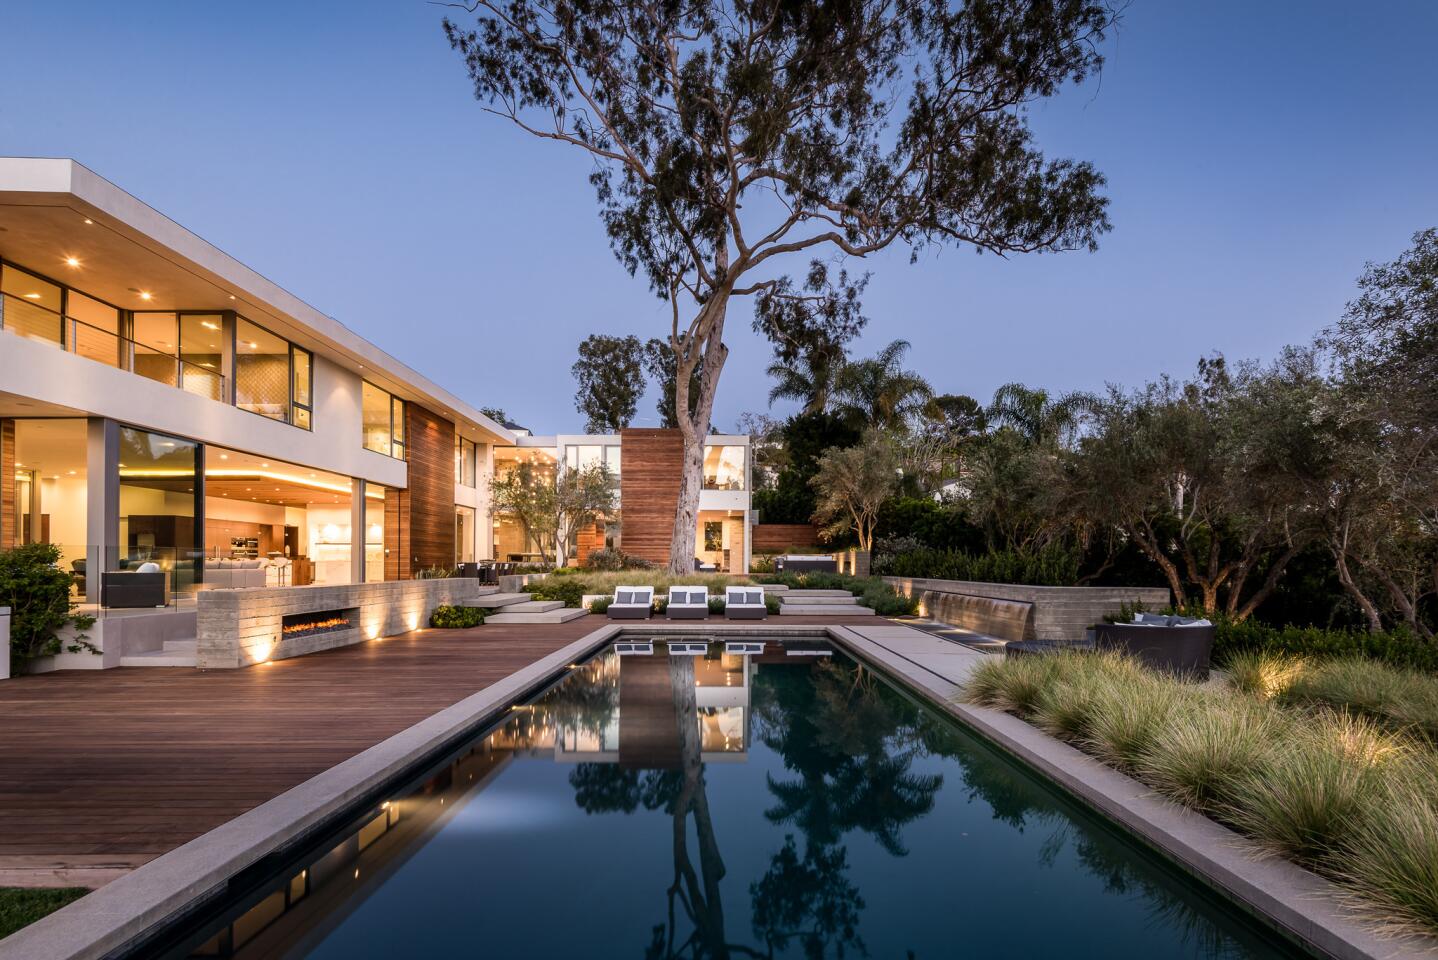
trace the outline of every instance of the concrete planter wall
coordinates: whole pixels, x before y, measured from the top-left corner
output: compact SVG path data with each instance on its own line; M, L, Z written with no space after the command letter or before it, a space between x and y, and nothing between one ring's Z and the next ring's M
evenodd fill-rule
M204 591L198 595L197 666L201 668L234 668L316 652L380 637L404 633L427 625L435 606L457 603L494 590L471 578L448 578L327 586L311 586ZM349 614L349 627L294 637L283 637L283 617L339 610Z
M1087 628L1102 620L1105 615L1117 613L1122 605L1142 605L1149 610L1162 608L1171 601L1168 588L1118 587L1055 587L917 578L884 577L900 592L921 599L920 615L1005 640L1081 640Z

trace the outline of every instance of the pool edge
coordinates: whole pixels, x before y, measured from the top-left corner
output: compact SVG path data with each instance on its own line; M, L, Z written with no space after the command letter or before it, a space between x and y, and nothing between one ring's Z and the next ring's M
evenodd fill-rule
M826 627L831 639L897 679L936 708L995 745L1131 835L1155 849L1279 931L1311 949L1338 960L1431 960L1438 955L1438 944L1427 946L1411 939L1386 939L1342 908L1345 894L1340 887L1290 862L1272 857L1257 859L1258 848L1252 842L1204 816L1156 796L1150 788L1015 717L999 711L949 701L954 684L917 663L842 625Z

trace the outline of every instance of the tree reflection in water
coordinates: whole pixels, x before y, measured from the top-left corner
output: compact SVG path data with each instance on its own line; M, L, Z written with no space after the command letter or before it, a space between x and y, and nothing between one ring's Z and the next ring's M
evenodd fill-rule
M910 765L927 747L917 726L923 714L885 689L861 666L826 661L768 667L755 673L753 701L764 741L798 777L792 781L767 780L777 804L765 814L774 824L794 824L804 838L802 854L792 833L772 856L767 872L749 886L753 932L763 949L728 941L720 884L726 872L708 805L692 657L669 657L667 663L669 695L677 769L637 769L615 764L581 764L569 775L579 807L592 814L662 809L671 815L674 874L668 890L667 921L655 927L645 958L771 956L797 944L807 958L866 952L858 928L864 900L848 876L848 852L839 841L852 829L868 833L895 857L907 853L900 839L902 825L930 811L943 777L910 773ZM655 722L654 704L632 704L644 712L638 721L625 693L620 742L632 735L653 747L654 731L631 726ZM691 817L697 845L697 864L689 849Z

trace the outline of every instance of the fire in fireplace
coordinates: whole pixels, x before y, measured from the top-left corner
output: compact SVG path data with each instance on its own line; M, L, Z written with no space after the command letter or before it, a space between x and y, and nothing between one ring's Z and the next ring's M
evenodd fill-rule
M318 611L287 615L282 618L282 639L288 640L320 634L344 631L357 627L357 608L342 610Z

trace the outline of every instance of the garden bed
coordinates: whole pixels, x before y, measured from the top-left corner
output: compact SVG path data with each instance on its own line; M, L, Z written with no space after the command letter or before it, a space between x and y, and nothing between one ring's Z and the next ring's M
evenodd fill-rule
M1198 687L1164 678L1115 656L1067 653L1054 656L988 660L976 669L961 694L968 702L1005 710L1142 781L1166 797L1252 837L1263 848L1335 881L1352 894L1354 908L1394 932L1438 934L1438 750L1415 716L1426 705L1438 704L1438 680L1369 663L1343 660L1317 666L1259 657L1231 664L1230 684Z

